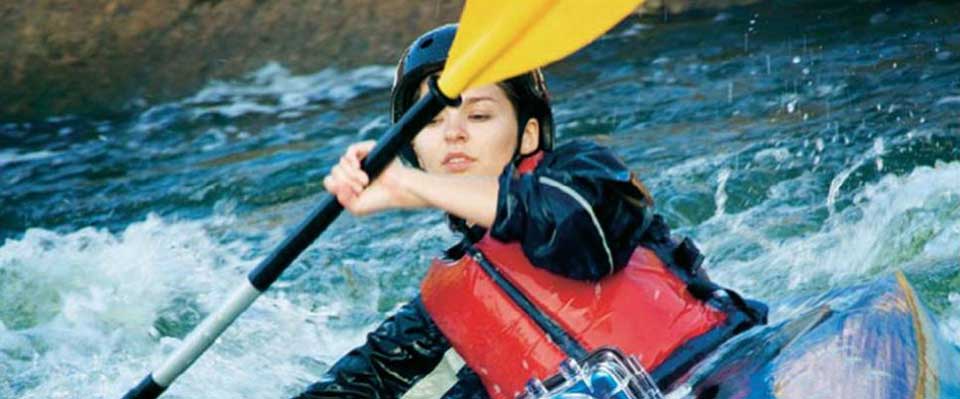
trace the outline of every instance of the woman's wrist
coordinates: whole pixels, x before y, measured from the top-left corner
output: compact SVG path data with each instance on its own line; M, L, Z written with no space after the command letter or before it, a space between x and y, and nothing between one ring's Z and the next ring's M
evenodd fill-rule
M397 187L401 194L398 199L400 203L396 204L401 208L420 208L430 206L430 203L418 192L418 188L422 186L421 182L426 176L426 172L414 168L404 167L399 169L396 178Z

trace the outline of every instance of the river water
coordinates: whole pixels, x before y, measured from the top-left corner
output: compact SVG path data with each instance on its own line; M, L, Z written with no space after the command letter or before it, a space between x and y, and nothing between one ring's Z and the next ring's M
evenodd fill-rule
M676 233L694 237L708 256L706 266L715 280L772 304L774 322L796 313L782 300L860 284L903 270L955 345L960 342L960 100L960 8L948 2L901 3L777 2L679 18L631 19L592 46L546 71L553 93L560 140L589 137L613 148L644 178ZM109 121L67 116L26 124L0 124L0 378L0 398L116 398L156 366L312 208L323 194L321 179L349 143L377 137L386 129L392 67L384 65L293 75L280 64L270 64L237 81L212 82L189 98L148 107L132 99L133 115ZM438 212L394 212L363 218L342 216L165 395L170 398L286 397L318 378L340 355L363 341L365 333L414 294L431 258L455 240Z

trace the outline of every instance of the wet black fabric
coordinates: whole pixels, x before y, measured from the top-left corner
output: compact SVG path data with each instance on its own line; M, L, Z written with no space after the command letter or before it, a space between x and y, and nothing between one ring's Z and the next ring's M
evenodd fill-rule
M405 305L367 336L365 344L352 350L332 366L321 380L311 385L297 398L304 399L331 398L398 398L421 378L433 370L442 359L450 344L426 312L419 297Z
M622 161L610 150L591 142L578 140L567 143L546 154L532 173L518 174L514 166L510 164L499 177L500 187L496 217L491 229L491 235L500 241L509 242L519 241L527 258L536 266L573 279L596 281L615 272L624 266L641 238L646 214L652 201L645 189Z
M480 378L473 370L465 366L457 373L457 381L442 397L442 399L488 399L489 397L483 384Z

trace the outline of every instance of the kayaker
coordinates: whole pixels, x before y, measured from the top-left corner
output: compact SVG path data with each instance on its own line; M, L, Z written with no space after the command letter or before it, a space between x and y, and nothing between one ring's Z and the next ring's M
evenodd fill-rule
M366 343L345 355L298 398L363 397L398 397L436 367L452 345L467 362L445 398L513 397L518 382L534 376L544 378L544 367L556 367L555 356L579 356L601 345L614 345L638 356L667 382L729 337L765 320L766 308L711 283L700 268L702 258L690 240L674 241L663 219L652 212L653 198L641 182L611 150L582 139L554 147L554 126L546 85L539 69L508 80L463 91L461 105L444 109L401 153L402 162L394 162L373 183L360 168L360 161L374 146L373 140L350 145L323 183L352 214L363 215L397 208L436 208L447 212L451 228L464 236L429 272L418 295L368 335ZM418 37L401 57L392 91L392 117L396 121L426 89L442 68L457 28L447 24ZM549 307L550 297L578 294L574 292L589 292L588 317L576 312L575 299L555 310ZM592 331L589 326L609 320L641 320L637 331L615 327ZM661 314L660 302L670 303L685 313ZM475 340L492 340L498 345L472 345ZM480 333L486 327L497 329L501 335ZM623 300L635 312L623 312ZM508 320L506 308L518 316ZM612 295L621 286L625 295ZM625 269L639 273L630 278Z

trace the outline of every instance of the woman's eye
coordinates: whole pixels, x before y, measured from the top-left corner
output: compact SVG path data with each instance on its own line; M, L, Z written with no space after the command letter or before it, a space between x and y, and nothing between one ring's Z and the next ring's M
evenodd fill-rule
M427 126L430 126L435 125L441 122L443 120L440 118L435 118L433 119L427 123Z
M478 121L484 121L490 119L490 115L488 114L472 114L468 116L471 120Z

